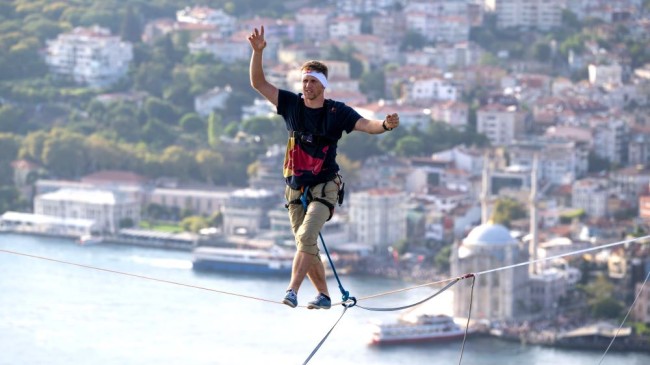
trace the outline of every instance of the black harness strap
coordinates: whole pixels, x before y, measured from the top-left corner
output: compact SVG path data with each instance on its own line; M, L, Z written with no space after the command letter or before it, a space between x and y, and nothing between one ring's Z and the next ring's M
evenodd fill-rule
M326 196L324 191L325 187L330 181L324 183L321 192L321 197L314 197L311 191L313 189L309 189L307 193L307 200L309 205L312 201L316 201L324 205L329 208L330 214L327 221L331 220L334 213L335 205L324 199ZM284 207L288 209L290 205L298 204L302 206L302 202L300 198L298 198L288 202Z

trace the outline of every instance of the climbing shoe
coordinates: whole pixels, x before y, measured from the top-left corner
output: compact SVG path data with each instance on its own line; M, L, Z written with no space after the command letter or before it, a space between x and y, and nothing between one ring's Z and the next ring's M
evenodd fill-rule
M307 308L310 309L330 309L331 307L331 300L329 297L322 293L320 293L314 300L309 302Z
M290 290L287 290L284 298L282 302L282 303L291 307L294 308L298 305L297 296L296 292L292 289L288 289Z

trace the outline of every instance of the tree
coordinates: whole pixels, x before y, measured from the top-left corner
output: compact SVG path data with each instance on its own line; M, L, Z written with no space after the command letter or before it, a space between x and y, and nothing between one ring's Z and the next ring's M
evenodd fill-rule
M15 106L9 105L2 105L0 108L0 133L5 132L9 133L22 134L26 131L25 114L22 109Z
M199 115L195 113L187 113L181 118L180 122L180 126L183 131L189 133L197 133L205 131L205 123Z
M595 280L588 283L584 288L587 295L587 300L592 312L596 317L603 318L615 318L619 316L623 308L621 303L613 297L614 291L614 285L608 281L604 274L600 273Z
M174 131L167 125L163 123L156 119L150 119L145 125L142 129L142 137L144 141L156 147L162 147L167 146L173 142L176 138Z
M357 161L361 161L371 156L381 154L382 152L377 145L377 136L372 136L365 133L355 133L345 134L338 144L338 150L352 160Z
M398 155L405 156L416 156L421 155L425 144L423 140L417 136L413 135L408 135L399 139L396 144L394 150Z
M196 164L193 156L182 148L178 146L168 146L163 152L160 158L160 162L165 169L168 175L175 176L185 180L190 176L190 172Z
M180 224L184 231L198 233L201 229L210 227L208 220L206 218L199 216L188 216L183 219Z
M533 52L533 56L537 61L542 62L546 62L550 61L551 57L551 48L549 44L544 42L545 43L537 43L534 45Z
M499 224L505 225L507 227L509 226L511 221L514 220L526 217L526 210L520 203L515 200L511 198L501 198L497 200L495 205L493 214L491 218L494 223Z
M381 70L376 70L372 71L367 71L362 74L360 80L359 87L360 91L367 95L371 99L380 99L385 97L384 93L385 87L385 73Z
M155 62L142 62L137 68L134 75L134 84L136 89L146 91L151 94L160 97L162 96L162 92L170 79L169 73L164 64L162 64Z
M145 103L144 109L149 119L156 119L164 122L169 125L174 125L177 120L177 116L174 107L171 103L155 98L149 98Z
M0 185L7 185L12 184L13 172L11 166L11 162L15 160L18 153L19 145L19 141L14 135L10 134L0 133Z
M422 49L426 43L426 39L423 35L418 32L412 30L407 32L401 42L400 47L401 51L413 50Z
M86 152L84 146L84 139L81 135L61 130L54 130L44 142L42 160L45 165L52 174L61 178L74 179L78 178L85 172L86 162Z
M135 43L139 42L141 37L142 31L138 17L135 14L131 5L128 5L122 17L120 28L120 35L123 40L130 42Z
M18 157L30 160L34 162L42 164L42 154L44 143L48 136L48 133L42 130L29 133L22 141L20 148Z
M218 145L219 137L223 132L223 127L221 124L222 119L220 114L212 112L208 119L208 132L207 130L208 138L208 142L211 147L215 147Z
M437 254L434 259L435 266L442 272L447 272L450 267L450 258L452 250L452 245L449 245L442 248Z
M242 130L248 134L262 137L265 145L280 144L286 140L286 130L284 126L284 123L281 118L275 117L271 118L263 117L253 117L243 121L242 126Z
M218 175L223 171L223 167L224 161L223 156L217 152L209 150L204 150L197 151L195 158L195 162L197 166L203 180L208 182L212 184L219 179Z
M20 196L18 191L15 187L11 186L0 186L0 212L6 212L6 211L19 209L21 205L19 196Z

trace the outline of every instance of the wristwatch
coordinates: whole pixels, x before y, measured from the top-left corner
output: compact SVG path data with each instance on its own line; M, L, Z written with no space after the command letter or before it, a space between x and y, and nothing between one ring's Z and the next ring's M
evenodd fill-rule
M388 128L386 125L386 120L384 119L382 123L382 126L385 131L392 131L393 128Z

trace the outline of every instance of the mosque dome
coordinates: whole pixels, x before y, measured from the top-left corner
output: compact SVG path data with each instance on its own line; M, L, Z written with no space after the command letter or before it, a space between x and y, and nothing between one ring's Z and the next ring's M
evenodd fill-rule
M487 223L488 224L483 224L472 229L465 239L463 240L463 244L469 246L501 246L517 244L516 239L512 237L511 232L504 226L499 224Z

